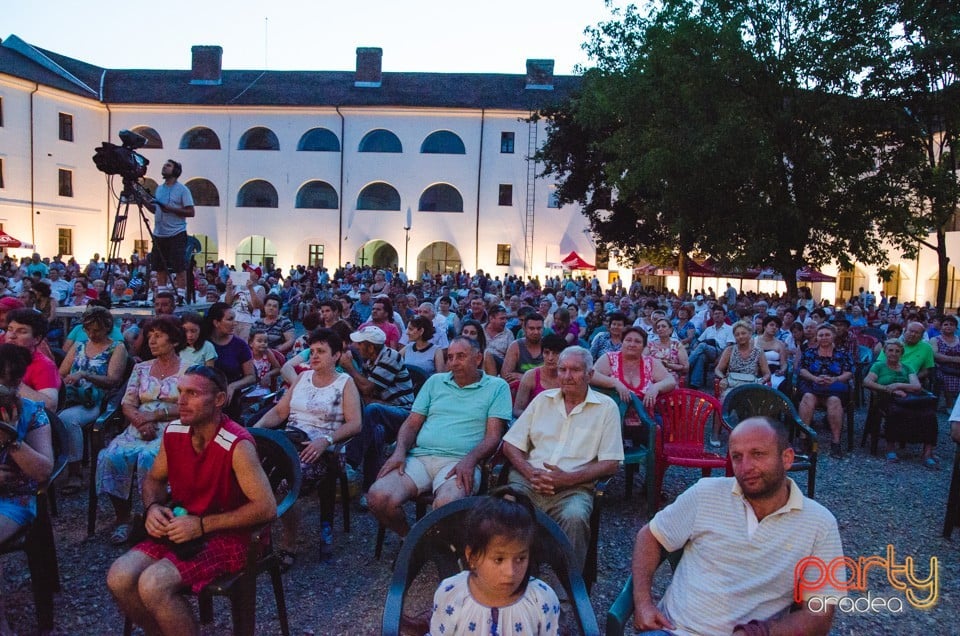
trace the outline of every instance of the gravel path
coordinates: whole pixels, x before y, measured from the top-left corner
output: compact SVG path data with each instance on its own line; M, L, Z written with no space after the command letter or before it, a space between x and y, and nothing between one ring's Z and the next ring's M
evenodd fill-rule
M833 634L923 634L927 636L960 633L960 529L956 529L952 543L940 536L955 445L949 439L946 415L941 415L939 454L943 468L934 472L921 467L916 454L892 465L859 449L842 461L821 455L817 483L818 500L836 515L847 556L885 555L888 543L895 548L898 562L912 555L919 576L928 574L930 556L939 560L939 600L931 610L917 610L905 603L902 613L839 614L834 626ZM341 518L337 518L335 545L321 557L315 547L318 543L318 507L313 499L306 505L305 526L309 531L302 540L299 563L284 577L292 634L379 634L382 605L390 576L390 563L399 548L396 536L388 536L383 562L372 558L377 527L370 516L353 509L351 534L342 534ZM64 591L56 599L56 634L120 634L124 623L104 584L105 571L121 550L107 545L110 524L109 503L101 501L97 536L85 541L86 496L60 497L60 513L55 528ZM591 596L602 629L606 612L628 574L633 535L649 516L636 490L633 501L624 501L622 474L612 482L603 512L600 546L600 575ZM25 559L18 555L3 557L5 576L3 591L11 624L23 635L37 630ZM257 608L258 634L279 634L275 606L267 577L260 577ZM666 500L670 500L695 480L700 473L671 467L665 485ZM868 577L871 595L903 598L903 594L894 590L878 569ZM226 603L218 600L215 624L205 628L204 634L230 634L229 610ZM435 583L424 582L418 599L428 599ZM864 410L857 413L857 431L862 427ZM799 473L797 480L804 488L806 476ZM668 579L662 569L660 579Z

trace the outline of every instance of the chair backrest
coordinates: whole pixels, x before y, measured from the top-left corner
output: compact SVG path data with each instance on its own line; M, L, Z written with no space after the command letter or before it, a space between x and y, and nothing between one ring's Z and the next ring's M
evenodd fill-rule
M470 510L481 501L483 497L468 497L453 502L433 511L417 523L406 538L397 560L384 608L381 634L399 634L405 592L427 563L434 563L439 577L437 583L465 568L463 523ZM600 633L581 572L575 566L576 561L571 545L558 525L542 511L537 510L537 533L531 558L536 565L549 566L566 590L583 634L591 635Z
M413 386L414 395L418 395L420 390L428 378L427 372L422 368L418 366L409 364L405 364L404 366L407 370L410 376L411 382Z
M275 494L278 498L277 505L277 517L281 516L297 500L302 484L302 475L299 457L293 445L281 431L259 428L251 428L250 431L254 438L260 462Z
M657 397L656 412L662 419L662 434L659 438L662 443L680 444L702 449L704 444L706 427L721 413L721 404L716 398L708 394L691 389L675 389Z
M757 416L768 416L783 423L788 428L792 440L798 433L797 426L799 416L792 403L786 395L777 390L767 386L750 384L734 388L727 395L722 405L721 412L723 420L729 427L733 428L740 422L750 417ZM812 442L816 442L816 434L811 431L805 431L808 435L813 434Z

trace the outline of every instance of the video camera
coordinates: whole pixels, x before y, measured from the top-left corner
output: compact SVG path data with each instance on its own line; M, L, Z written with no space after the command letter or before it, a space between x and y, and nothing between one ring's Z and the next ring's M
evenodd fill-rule
M132 131L124 129L119 132L119 136L122 142L122 147L108 142L102 142L101 146L95 149L93 160L99 171L109 175L119 174L125 182L134 182L146 175L149 160L135 150L144 147L147 143L147 139L143 136Z

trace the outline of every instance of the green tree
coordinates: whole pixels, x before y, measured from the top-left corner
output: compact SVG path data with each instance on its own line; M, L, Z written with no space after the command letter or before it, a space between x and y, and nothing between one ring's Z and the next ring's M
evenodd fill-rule
M914 213L904 220L903 234L936 252L938 264L937 309L942 313L945 308L950 259L947 253L946 234L956 216L960 202L960 178L958 174L957 153L960 149L960 85L960 8L953 2L922 0L900 0L889 4L889 15L892 23L890 49L865 83L866 93L890 107L889 140L883 150L881 168L891 182L900 186L899 197Z
M775 2L756 0L666 0L642 15L633 6L590 31L586 46L597 66L585 72L582 94L556 113L542 157L548 172L558 175L562 199L581 202L596 235L623 248L675 244L682 256L697 248L725 264L770 266L783 275L791 293L796 294L795 271L805 265L819 266L828 261L884 263L883 239L893 232L904 232L903 209L890 194L889 176L875 169L876 151L885 142L872 105L856 99L858 80L881 52L883 16L879 3L838 0L798 0Z

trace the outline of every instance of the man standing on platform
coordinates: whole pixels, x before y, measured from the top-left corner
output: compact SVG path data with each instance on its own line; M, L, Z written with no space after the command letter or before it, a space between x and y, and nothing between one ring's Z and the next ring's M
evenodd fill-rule
M156 217L153 232L155 240L151 257L152 268L157 272L158 283L161 288L169 284L168 272L173 272L174 276L186 270L187 219L195 216L194 204L190 190L176 179L183 173L181 164L169 158L161 168L163 183L158 186L149 207Z

